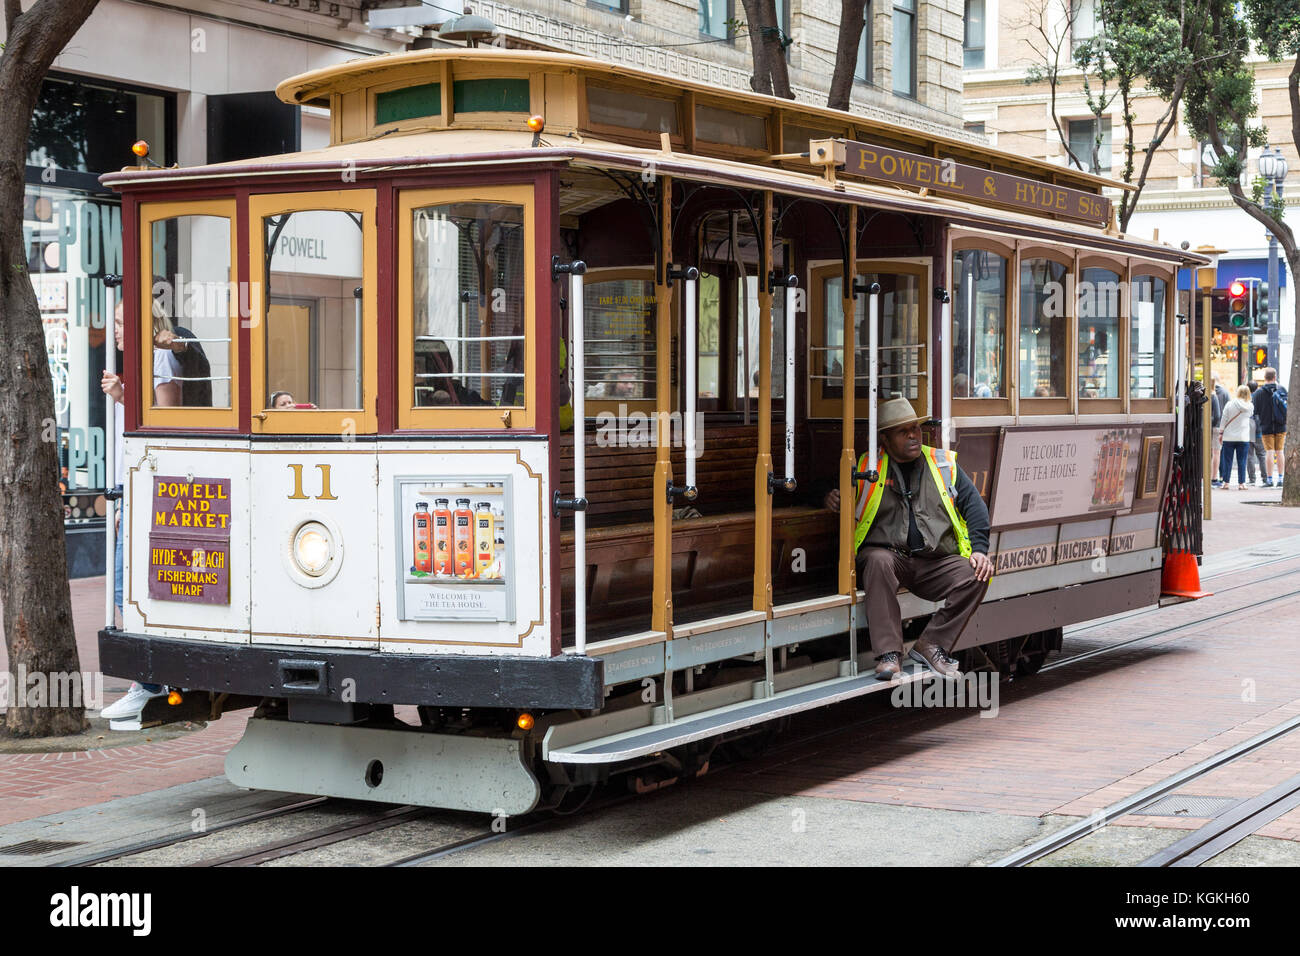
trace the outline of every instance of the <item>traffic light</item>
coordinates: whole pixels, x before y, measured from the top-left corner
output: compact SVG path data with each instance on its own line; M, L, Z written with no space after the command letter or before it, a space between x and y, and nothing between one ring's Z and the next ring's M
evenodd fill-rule
M1234 328L1246 328L1250 323L1250 317L1248 310L1247 288L1242 281L1234 281L1228 286L1229 316L1231 324Z
M1267 366L1268 362L1268 355L1267 348L1263 346L1259 346L1254 349L1254 367L1258 368Z
M1256 288L1256 298L1253 324L1262 328L1267 327L1269 320L1269 287L1267 282L1260 282Z

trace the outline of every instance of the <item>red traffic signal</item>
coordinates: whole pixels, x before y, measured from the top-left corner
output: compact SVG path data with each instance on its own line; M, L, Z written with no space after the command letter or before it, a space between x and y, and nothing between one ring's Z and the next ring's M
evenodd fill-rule
M1233 328L1245 328L1250 324L1247 312L1246 286L1241 280L1234 280L1228 287L1229 320Z
M1268 353L1265 347L1261 346L1255 348L1254 357L1254 365L1257 367L1265 367L1268 363Z

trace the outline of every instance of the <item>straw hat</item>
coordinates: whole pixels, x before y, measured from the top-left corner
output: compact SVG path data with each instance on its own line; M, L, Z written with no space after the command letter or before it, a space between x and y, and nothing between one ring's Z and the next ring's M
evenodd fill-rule
M899 397L890 400L879 405L877 415L878 431L882 432L889 429L919 421L920 417L916 414L909 400L905 398Z

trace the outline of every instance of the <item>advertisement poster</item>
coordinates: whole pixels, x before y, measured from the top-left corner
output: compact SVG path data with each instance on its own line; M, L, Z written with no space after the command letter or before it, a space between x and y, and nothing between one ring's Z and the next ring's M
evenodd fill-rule
M992 512L992 525L998 528L1120 512L1132 507L1141 449L1142 428L1138 426L1058 430L1037 429L1006 429L999 461Z
M424 477L399 477L395 479L398 521L399 561L399 617L403 620L463 620L514 621L508 476L481 479Z
M203 604L229 604L229 557L231 516L230 479L157 476L154 480L149 539L149 597L154 599Z

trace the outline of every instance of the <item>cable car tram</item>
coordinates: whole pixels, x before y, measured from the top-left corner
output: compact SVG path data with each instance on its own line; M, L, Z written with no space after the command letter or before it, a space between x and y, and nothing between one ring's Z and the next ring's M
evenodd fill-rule
M146 721L256 708L225 769L240 786L521 815L625 770L650 780L702 771L717 744L766 729L793 713L878 691L853 551L852 508L825 509L829 488L851 503L858 456L874 453L876 402L904 396L927 422L927 443L951 448L990 506L995 577L958 646L963 665L1029 674L1060 644L1062 626L1160 601L1163 502L1171 496L1187 344L1174 316L1176 270L1197 256L1118 233L1101 177L992 150L974 141L566 55L472 48L388 55L321 69L283 82L281 100L330 109L332 144L320 150L196 168L129 168L104 179L122 194L125 235L125 584L123 625L99 633L104 672L181 689L148 705ZM155 336L168 327L208 358L205 398L164 403ZM937 606L903 592L899 600L912 638Z

